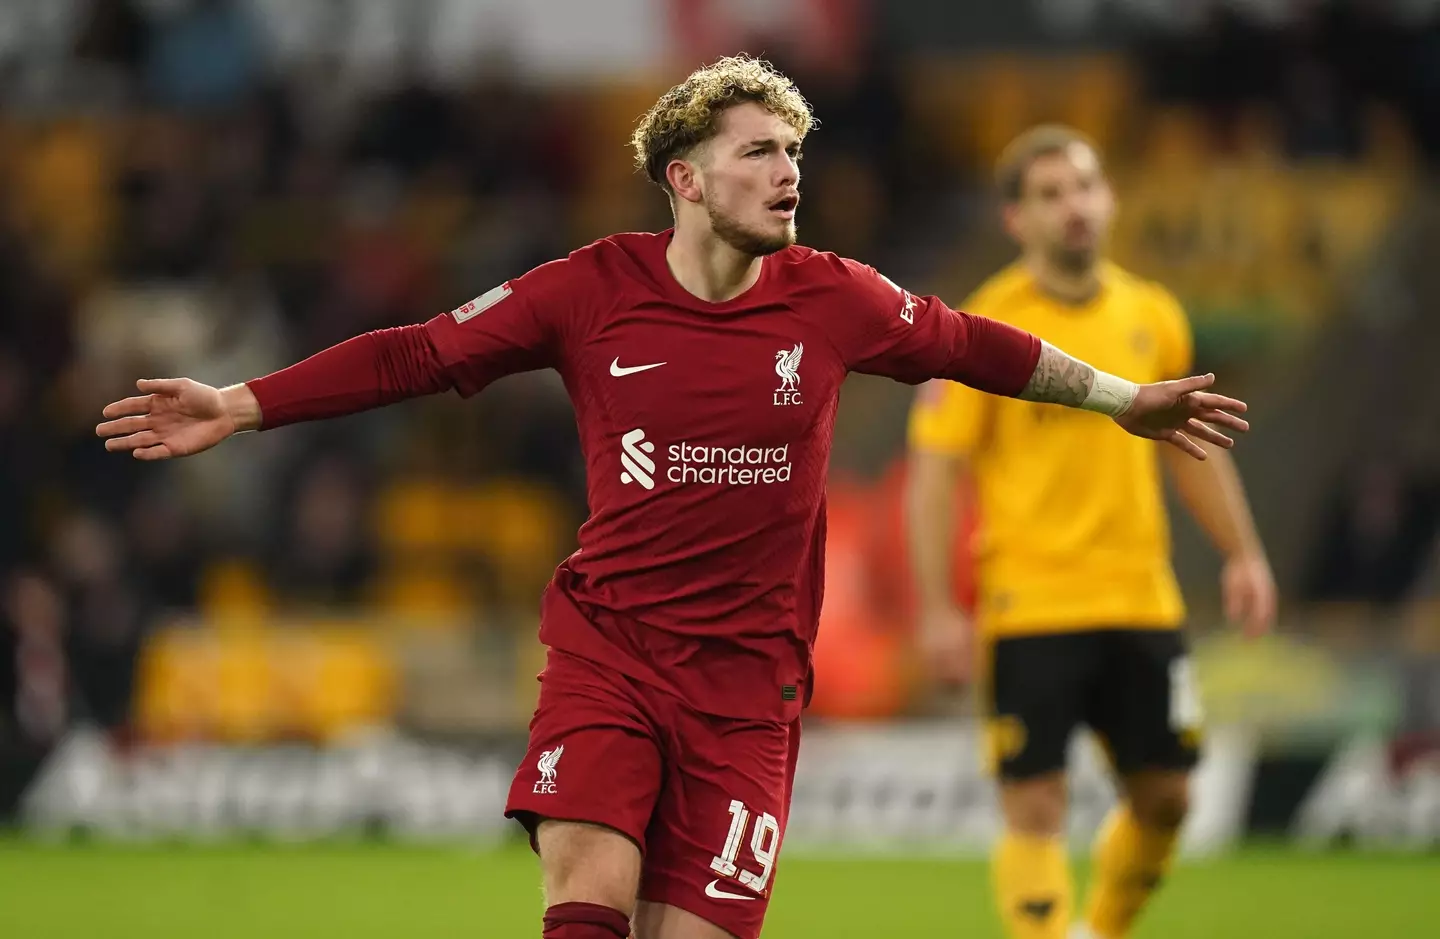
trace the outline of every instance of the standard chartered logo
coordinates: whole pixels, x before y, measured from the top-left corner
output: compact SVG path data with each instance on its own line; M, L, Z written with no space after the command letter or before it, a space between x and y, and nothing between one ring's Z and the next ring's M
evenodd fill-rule
M668 446L668 453L671 463L666 472L666 479L673 483L687 484L692 483L734 485L767 484L790 481L792 468L788 456L788 445L772 448L745 446L730 447L697 445L684 442Z
M788 444L779 447L731 446L710 446L682 442L667 446L666 452L669 462L663 473L664 480L677 484L748 485L782 483L791 480L792 466L788 456ZM622 436L620 460L623 468L620 477L623 484L637 483L649 491L656 486L657 467L650 455L655 452L655 444L646 438L644 430L637 428Z
M655 464L648 454L653 453L655 446L653 442L646 440L644 430L636 428L626 433L622 438L621 464L624 468L620 477L623 484L635 482L648 490L653 489L655 485L654 475Z

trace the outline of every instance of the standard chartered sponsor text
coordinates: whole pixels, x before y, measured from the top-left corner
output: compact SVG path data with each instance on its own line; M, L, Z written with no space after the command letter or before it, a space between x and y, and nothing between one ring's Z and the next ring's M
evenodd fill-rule
M787 482L791 479L792 467L788 457L788 444L771 448L744 446L731 447L699 445L683 442L668 446L669 466L666 471L666 480L679 484L697 483L723 485L748 485Z

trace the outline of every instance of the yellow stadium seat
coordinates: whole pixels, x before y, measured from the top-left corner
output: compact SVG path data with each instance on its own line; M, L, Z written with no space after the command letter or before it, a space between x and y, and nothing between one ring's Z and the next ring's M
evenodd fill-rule
M266 638L258 634L230 634L218 637L218 708L216 733L219 739L229 742L250 743L272 739L277 722L278 713L274 696L273 668Z
M1169 107L1154 110L1148 119L1142 148L1143 160L1150 172L1196 172L1207 163L1212 151L1209 135L1203 117L1193 109L1185 107Z
M1203 117L1195 110L1181 107L1159 109L1146 116L1139 159L1114 171L1120 198L1112 249L1119 262L1176 290L1198 316L1210 311L1282 317L1281 327L1306 330L1332 307L1350 270L1370 256L1395 216L1408 183L1407 174L1331 161L1285 162L1281 154L1273 115L1263 108L1246 111L1236 128L1235 146L1222 153L1213 146Z
M1132 105L1136 81L1123 57L1111 55L1088 55L1065 61L1058 70L1059 74L1053 86L1064 94L1062 120L1089 135L1106 154L1119 159L1116 146L1125 117Z
M309 729L319 740L332 741L354 730L388 724L396 713L398 681L393 660L377 637L357 632L327 633L317 637L317 672L309 701Z
M1118 180L1119 200L1113 243L1114 255L1119 262L1143 275L1162 279L1175 290L1179 285L1173 282L1193 260L1201 234L1200 202L1204 178L1198 167L1169 167L1162 169L1143 163Z
M375 605L378 613L397 618L411 625L456 626L461 624L474 606L474 598L462 580L449 566L434 562L413 561L396 563L380 577L375 588Z
M470 550L485 557L495 568L499 576L500 599L508 603L532 603L561 558L563 533L566 528L563 508L557 496L547 488L519 480L498 480L471 489L456 498L456 522Z
M72 119L35 129L15 168L17 176L15 193L22 213L34 224L41 247L50 262L68 275L83 278L93 272L105 253L115 217L109 135L103 125L90 120Z
M150 637L142 653L137 678L137 722L143 738L154 743L199 740L251 743L301 739L315 741L333 740L355 729L390 723L397 709L398 677L388 644L377 634L366 630L288 624L282 628L239 634L223 633L207 628L165 630Z
M976 154L982 166L991 166L1009 142L1038 119L1033 79L1028 62L1021 56L993 56L976 62L972 76L970 117Z
M148 636L141 653L136 676L136 713L138 730L144 740L166 743L203 739L212 735L218 726L219 704L219 652L211 632L199 629L166 629Z
M517 631L514 648L515 656L514 708L517 715L531 715L537 703L540 687L535 678L545 667L547 648L539 641L537 629Z
M1324 241L1325 256L1340 270L1366 257L1387 227L1398 206L1397 188L1382 177L1357 171L1347 167L1312 167L1299 169L1298 176L1305 193L1307 214L1314 220L1317 235Z
M588 148L585 169L591 187L602 188L634 174L633 151L628 147L631 135L640 117L646 113L669 87L669 83L658 80L633 79L604 82L586 89L574 112L577 119L583 121L583 139L597 144Z
M1028 128L1042 122L1065 122L1092 136L1104 150L1115 142L1135 85L1122 59L1106 55L1090 55L1057 59L1011 54L997 54L956 61L922 61L909 68L906 94L918 118L933 130L952 166L975 164L988 169L1011 140Z
M263 655L266 665L266 698L269 706L270 720L267 726L267 737L273 739L298 740L313 740L318 738L315 700L317 696L322 664L323 650L314 629L299 623L287 623L266 632L263 638Z
M374 506L374 518L378 542L386 553L410 556L420 553L445 553L454 549L456 530L452 513L449 488L435 481L420 479L411 479L394 483L381 493Z
M200 589L199 606L202 617L206 620L232 626L243 626L261 623L271 612L273 604L271 593L258 567L242 559L230 559L214 563L204 572Z

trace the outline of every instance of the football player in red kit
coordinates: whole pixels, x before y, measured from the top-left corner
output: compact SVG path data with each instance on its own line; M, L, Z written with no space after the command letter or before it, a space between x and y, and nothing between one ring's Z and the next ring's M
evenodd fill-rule
M197 453L238 432L342 415L452 389L468 397L506 374L549 367L560 372L573 403L587 469L590 517L542 598L540 635L549 650L527 754L515 778L506 810L529 830L544 873L545 939L668 939L754 939L760 934L784 834L822 592L826 473L840 386L850 371L882 375L910 384L943 377L995 394L1104 412L1130 433L1165 440L1203 459L1192 437L1228 447L1222 428L1244 430L1243 403L1207 392L1213 376L1139 386L1100 372L1024 332L907 292L864 264L795 245L800 146L811 125L810 108L788 79L752 58L729 58L697 71L662 97L633 134L638 162L671 199L676 224L665 233L614 235L529 272L423 324L361 335L272 375L220 390L188 379L143 380L140 394L105 408L107 447L148 461Z

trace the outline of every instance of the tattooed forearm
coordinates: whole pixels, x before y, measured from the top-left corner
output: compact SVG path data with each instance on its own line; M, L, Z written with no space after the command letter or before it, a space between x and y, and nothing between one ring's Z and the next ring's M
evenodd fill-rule
M1087 399L1095 379L1095 370L1087 364L1068 355L1047 342L1042 342L1040 356L1029 382L1017 397L1023 400L1057 404L1078 408Z

